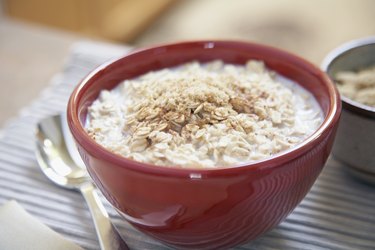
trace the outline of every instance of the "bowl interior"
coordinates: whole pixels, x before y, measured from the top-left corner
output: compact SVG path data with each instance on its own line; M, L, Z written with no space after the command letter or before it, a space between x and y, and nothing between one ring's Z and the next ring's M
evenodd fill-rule
M120 59L101 66L86 77L72 94L68 107L68 114L72 119L70 127L78 143L85 144L94 152L121 165L134 165L144 170L162 172L166 174L180 174L184 176L188 173L183 170L160 169L155 170L154 166L142 163L142 164L114 155L98 145L85 133L84 128L86 121L87 109L97 97L101 90L113 88L123 80L135 77L147 72L177 65L191 61L205 62L218 59L222 60L226 63L243 64L252 59L264 61L267 67L296 82L314 95L323 111L325 118L323 123L317 131L297 147L281 152L277 156L251 164L252 169L277 166L307 151L312 147L311 142L316 140L329 131L338 118L341 108L337 91L328 76L318 68L303 59L284 51L262 45L244 42L222 41L195 41L166 45L137 51ZM215 171L201 170L206 174L223 174L229 171L233 174L239 172L241 168L231 169L227 168Z
M338 55L331 61L327 69L328 76L334 77L338 72L343 71L356 71L375 64L375 38L373 44L362 45L358 47L351 48Z
M332 52L326 58L323 63L323 68L332 79L334 79L337 73L341 71L357 71L365 68L371 66L375 65L375 37L373 37L360 40L356 40L343 45ZM343 96L341 96L343 103L344 108L357 113L368 117L375 118L375 108L367 106Z

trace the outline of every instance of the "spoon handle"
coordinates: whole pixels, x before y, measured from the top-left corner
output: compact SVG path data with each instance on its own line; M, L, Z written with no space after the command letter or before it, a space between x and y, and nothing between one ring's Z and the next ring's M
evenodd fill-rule
M108 214L98 196L94 187L92 183L88 182L80 186L80 190L85 199L87 203L93 219L97 235L99 239L101 250L113 250L128 249L128 247L112 224L109 218Z

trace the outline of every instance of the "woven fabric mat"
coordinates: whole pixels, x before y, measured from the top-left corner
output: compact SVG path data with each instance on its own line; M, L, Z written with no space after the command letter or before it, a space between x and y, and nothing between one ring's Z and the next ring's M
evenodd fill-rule
M38 219L68 239L75 242L86 249L99 249L98 243L93 224L87 207L82 196L76 192L63 189L54 185L40 172L34 155L35 143L34 133L36 122L43 117L65 111L68 98L75 85L89 72L100 64L108 60L122 56L128 52L130 48L86 41L82 41L73 46L71 53L62 72L53 78L48 88L32 103L21 111L19 116L8 122L1 131L0 138L0 205L11 199L17 200L26 210ZM238 247L235 249L375 249L375 187L364 184L354 179L345 172L345 167L330 157L322 173L307 196L288 218L276 228L254 241ZM103 198L106 207L112 219L126 240L131 249L172 249L144 235L125 222L121 218Z

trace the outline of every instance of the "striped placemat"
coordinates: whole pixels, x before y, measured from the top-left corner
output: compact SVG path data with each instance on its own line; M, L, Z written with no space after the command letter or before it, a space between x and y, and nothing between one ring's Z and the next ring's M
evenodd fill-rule
M91 218L83 198L79 193L62 189L51 183L39 170L34 154L35 143L34 134L35 125L38 120L48 115L59 113L65 110L68 97L74 87L87 73L100 64L106 61L120 56L128 52L129 48L89 42L81 42L75 45L63 71L53 79L50 86L30 105L22 110L18 117L8 122L1 132L0 137L0 205L11 199L15 199L30 213L38 219L68 239L75 242L86 249L98 249L98 243ZM237 249L375 249L375 187L358 182L346 173L343 166L330 157L324 170L307 196L288 218L275 229L254 241L236 248ZM122 220L105 200L105 205L111 217L132 249L172 249L139 232Z

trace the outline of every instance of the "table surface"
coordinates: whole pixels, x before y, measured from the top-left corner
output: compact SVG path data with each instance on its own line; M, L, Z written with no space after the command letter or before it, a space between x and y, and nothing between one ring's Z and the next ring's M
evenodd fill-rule
M96 66L109 59L118 57L125 54L129 48L95 43L81 42L74 46L63 71L55 76L47 89L35 100L24 108L20 115L5 126L0 135L0 205L11 199L17 200L25 209L39 220L67 238L87 249L98 249L98 244L93 225L87 208L81 195L76 192L63 189L52 184L39 170L34 154L35 144L34 128L37 121L46 116L62 112L65 108L68 97L72 89L80 79ZM321 174L311 190L302 202L286 220L273 230L253 242L237 247L236 249L358 249L374 249L375 243L375 187L358 182L345 172L345 167L334 159L330 158ZM123 221L107 202L103 200L111 217L128 243L131 249L170 249L170 248L142 234Z

